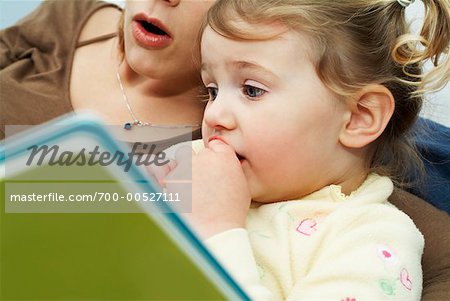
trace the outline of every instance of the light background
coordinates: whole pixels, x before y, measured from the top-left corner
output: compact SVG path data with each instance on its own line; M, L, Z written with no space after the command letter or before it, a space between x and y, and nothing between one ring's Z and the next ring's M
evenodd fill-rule
M427 95L421 115L445 125L450 126L450 85L447 85L444 89L438 92ZM38 6L42 0L18 0L14 1L6 0L0 0L0 29L13 25L18 20L25 15ZM408 19L412 21L414 31L419 32L422 23L423 9L423 3L420 1L416 1L407 8L407 13ZM120 4L124 2L119 0L117 1L108 1ZM195 0L184 0L187 1L197 1Z

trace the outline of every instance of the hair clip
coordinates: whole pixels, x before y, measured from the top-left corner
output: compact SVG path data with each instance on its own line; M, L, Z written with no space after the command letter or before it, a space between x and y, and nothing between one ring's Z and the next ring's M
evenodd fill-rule
M397 0L397 1L401 6L406 8L407 7L411 4L414 3L415 0Z

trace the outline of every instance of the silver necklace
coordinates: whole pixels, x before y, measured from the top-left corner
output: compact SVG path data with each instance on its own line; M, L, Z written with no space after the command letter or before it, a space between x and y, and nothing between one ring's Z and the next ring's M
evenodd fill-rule
M116 75L122 94L123 100L133 120L132 122L126 122L124 125L124 129L129 130L131 130L133 126L137 126L142 127L147 126L151 127L166 128L174 129L181 128L198 127L201 125L199 124L186 124L182 125L172 124L156 124L148 122L143 121L137 118L131 106L127 96L124 89L119 71L122 61L118 66L117 70Z

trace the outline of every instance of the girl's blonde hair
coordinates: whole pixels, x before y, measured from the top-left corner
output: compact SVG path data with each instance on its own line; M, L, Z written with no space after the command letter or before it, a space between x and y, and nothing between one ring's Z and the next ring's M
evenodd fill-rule
M409 130L415 121L422 106L422 95L426 92L438 90L445 86L450 76L449 44L450 40L450 5L448 0L424 0L425 11L424 22L419 36L409 32L409 26L405 19L405 8L394 0L218 0L208 13L205 25L209 25L216 32L228 38L240 40L263 40L274 38L254 30L256 25L276 23L308 34L314 45L312 57L318 75L327 87L342 99L349 100L358 90L369 84L382 84L390 90L395 99L395 111L385 131L374 145L373 155L369 163L372 171L393 177L394 181L400 185L406 183L407 163L415 163L423 171L423 166L414 148L409 135ZM425 74L421 71L424 63L429 60L435 65L434 69ZM255 26L241 26L243 22Z

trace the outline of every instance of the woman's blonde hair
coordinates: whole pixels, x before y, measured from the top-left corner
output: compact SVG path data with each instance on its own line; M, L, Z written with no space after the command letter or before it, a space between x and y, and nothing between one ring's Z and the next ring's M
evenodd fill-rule
M242 22L252 25L277 23L308 34L314 45L313 59L318 76L328 88L341 98L347 100L363 87L369 84L382 84L390 90L395 99L395 111L385 131L374 145L375 149L369 163L372 171L393 177L397 184L406 184L407 163L415 163L423 171L423 166L414 148L409 135L409 130L415 121L422 106L422 95L427 92L441 89L447 83L450 76L449 46L450 40L450 5L448 0L424 0L425 12L424 20L420 35L411 34L405 18L405 8L394 0L218 0L208 13L205 25L209 25L214 31L228 38L240 40L263 40L273 38L256 31L254 26L242 26ZM430 59L436 68L424 74L422 70L423 65Z

